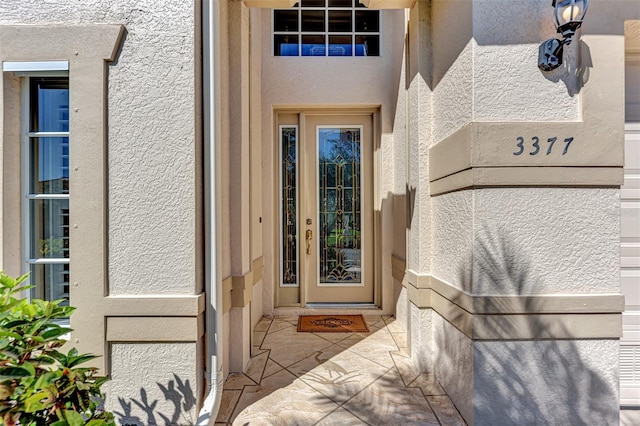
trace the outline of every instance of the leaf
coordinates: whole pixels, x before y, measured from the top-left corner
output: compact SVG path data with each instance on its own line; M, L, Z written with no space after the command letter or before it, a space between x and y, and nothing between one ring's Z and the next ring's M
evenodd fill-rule
M5 330L0 330L0 337L9 337L15 339L21 339L21 335L17 333ZM6 347L6 345L4 346L2 346L2 348ZM5 340L4 338L3 341Z
M73 358L69 357L67 367L69 367L70 368L97 358L98 358L98 356L91 354L84 354Z
M75 357L78 355L78 352L76 348L74 348L76 347L72 348L68 351L68 355L66 356L70 357L68 358Z
M30 326L26 332L26 334L33 335L37 334L44 326L46 331L46 329L48 320L47 318L43 318L36 321Z
M31 372L27 369L20 367L4 367L0 369L0 381L19 379L33 376L32 375Z
M83 426L84 424L84 420L81 414L75 411L66 410L62 410L67 420L69 426Z
M28 324L29 324L29 321L25 319L15 319L17 320L10 321L4 324L3 326L6 330L11 329Z
M23 307L23 313L29 317L35 317L38 313L38 311L35 305L33 304L28 304Z
M20 358L18 351L17 352L15 348L6 348L8 349L0 350L0 359L4 358L7 359L7 358L17 360Z
M21 364L21 368L22 368L28 371L31 376L35 376L36 374L36 370L34 366L29 362L23 362L25 363Z
M45 341L53 340L68 333L69 329L61 327L57 327L59 328L53 328L48 330L44 332L40 335Z
M34 413L43 410L47 408L45 404L41 401L49 398L49 393L45 391L41 391L32 395L25 400L24 401L24 408L25 412L30 413Z
M47 372L39 376L36 382L33 387L36 389L43 389L48 387L57 381L61 377L61 373L58 370L54 371Z
M107 421L103 419L93 419L86 423L86 426L104 426L113 425L116 424L112 421Z

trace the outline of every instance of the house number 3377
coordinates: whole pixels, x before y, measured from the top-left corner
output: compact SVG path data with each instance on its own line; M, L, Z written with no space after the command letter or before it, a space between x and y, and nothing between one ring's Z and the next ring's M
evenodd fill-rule
M548 138L546 146L541 146L541 140L536 136L531 137L531 143L525 143L525 139L522 137L517 137L517 142L516 146L518 150L512 154L517 156L522 155L526 150L527 152L527 147L531 147L531 150L527 153L530 155L537 155L542 152L546 149L546 155L550 155L558 139L557 137ZM564 139L562 155L566 155L568 151L570 146L574 139L573 137L568 137Z

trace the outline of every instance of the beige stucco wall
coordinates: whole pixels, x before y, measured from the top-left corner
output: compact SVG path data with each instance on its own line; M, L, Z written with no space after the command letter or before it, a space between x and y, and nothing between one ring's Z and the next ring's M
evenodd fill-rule
M508 321L464 333L466 321L474 322L473 307L464 303L455 288L472 295L478 306L501 305L491 297L508 294L516 300L524 294L616 295L619 291L619 191L622 144L622 20L640 13L638 2L619 2L612 11L610 2L593 1L581 37L565 48L564 67L547 74L537 68L538 44L555 35L552 6L544 0L522 3L493 0L463 1L418 1L411 11L409 52L407 179L410 197L405 281L412 315L402 314L410 331L412 357L418 362L430 356L437 376L467 421L477 424L495 424L497 419L482 398L491 398L491 389L502 391L510 381L517 381L535 401L545 399L535 394L543 387L560 401L555 407L559 417L572 415L585 419L598 403L573 404L565 382L525 375L509 368L508 356L515 356L523 369L545 369L540 360L546 356L568 359L557 368L555 376L571 375L570 362L585 366L591 379L597 377L599 395L607 395L596 410L603 423L616 419L617 352L612 349L620 332L619 306L611 311L610 339L585 351L590 342L577 338L579 329L553 329L534 313L540 306L525 302L521 305L527 322L523 330ZM572 165L609 166L611 174L598 180L575 169L547 168L551 158L513 157L516 136L539 136L545 145L552 132L574 134L584 142L573 154ZM442 187L437 180L480 164L495 168L493 177L477 184ZM551 418L542 404L511 412L512 419ZM516 336L516 330L555 336L534 348ZM473 152L472 159L458 168L446 166L467 158L466 143ZM462 139L455 139L478 124L497 127L490 133L480 126ZM428 40L416 55L411 49L416 40ZM571 381L588 398L582 377ZM422 93L412 88L421 77L426 81ZM496 333L493 342L483 342L482 332ZM548 174L547 182L522 177ZM415 34L411 29L419 21L423 29ZM425 323L419 312L431 314L431 320ZM418 58L428 51L426 67ZM430 277L443 281L447 286L435 285ZM604 306L594 301L593 312ZM588 138L599 134L598 142ZM512 166L511 172L499 167ZM502 173L504 180L494 178Z
M77 224L72 233L71 261L72 303L80 307L71 320L74 331L71 342L82 350L104 355L98 362L112 378L107 387L107 408L122 413L126 404L131 407L131 416L141 418L139 424L150 424L138 402L150 408L160 423L162 414L171 418L177 408L159 385L181 387L179 391L196 402L180 408L180 416L195 418L203 393L202 330L192 312L182 311L183 302L202 291L202 236L200 227L201 169L199 129L199 2L99 1L91 2L0 2L0 25L21 24L41 24L38 34L52 27L52 38L65 33L65 27L73 26L75 32L89 35L87 40L59 37L55 50L22 60L69 59L59 53L71 55L69 75L72 107L79 118L71 126L71 163L77 165L73 174L83 180L72 185L71 222ZM113 32L111 44L116 61L104 66L105 86L88 72L96 72L82 62L87 48ZM106 134L104 176L100 167L92 171L76 144L95 145L103 142L99 139L88 144L81 135L89 131ZM74 240L73 233L82 232L84 225L89 227L85 234L107 235L108 240L97 251ZM82 121L83 113L92 111L96 100L105 111L104 129L87 128L97 123ZM96 198L74 199L73 189L96 184L106 195L96 191ZM88 82L107 98L86 99L86 93L73 92ZM82 297L88 297L99 309L87 310ZM118 25L122 24L127 32L118 46ZM93 253L102 259L78 262L87 253ZM122 324L131 314L141 316L128 326ZM80 276L100 277L104 281L84 282ZM25 27L21 42L29 42L29 27ZM117 343L125 338L129 341L142 340L144 344ZM77 48L74 59L72 44L83 43ZM74 212L84 211L80 222ZM93 212L90 223L85 221L88 212ZM19 104L8 106L19 112ZM160 317L184 316L175 320ZM97 63L97 71L102 72L102 63Z
M197 268L195 252L196 240L196 171L195 16L196 3L189 1L165 3L144 0L127 2L115 6L109 1L50 3L44 2L35 7L29 2L4 1L0 6L0 24L85 24L96 23L125 24L127 35L117 63L109 67L109 143L108 147L109 169L109 287L111 294L178 293L193 293Z

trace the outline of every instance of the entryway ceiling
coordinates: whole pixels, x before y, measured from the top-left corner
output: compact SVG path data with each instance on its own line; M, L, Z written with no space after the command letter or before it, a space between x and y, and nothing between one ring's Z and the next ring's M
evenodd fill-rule
M411 8L416 0L359 0L360 3L371 9L392 9ZM247 7L268 8L286 8L291 7L299 0L243 0Z

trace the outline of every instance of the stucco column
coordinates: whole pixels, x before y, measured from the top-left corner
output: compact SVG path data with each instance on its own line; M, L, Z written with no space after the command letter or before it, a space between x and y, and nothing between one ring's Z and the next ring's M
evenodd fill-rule
M429 133L409 147L409 181L416 196L410 203L412 218L407 269L410 308L421 315L430 311L431 321L411 320L412 331L432 350L413 351L414 360L430 359L438 379L469 424L618 424L618 351L623 304L619 280L619 187L622 182L624 44L623 21L599 2L593 1L583 30L565 50L565 62L560 69L545 74L537 68L538 45L555 34L551 1L507 2L496 0L418 2L414 9L429 6L430 73L427 80L432 104ZM420 178L423 157L428 157L428 184ZM421 122L409 121L410 135ZM423 213L431 217L426 227L421 220ZM427 202L419 195L429 193Z
M230 370L242 372L250 356L250 304L253 292L253 281L251 266L250 173L250 78L249 9L240 1L228 1L229 85L228 112L229 124L229 207L230 245L230 256L232 280L232 305L229 318L230 336Z

